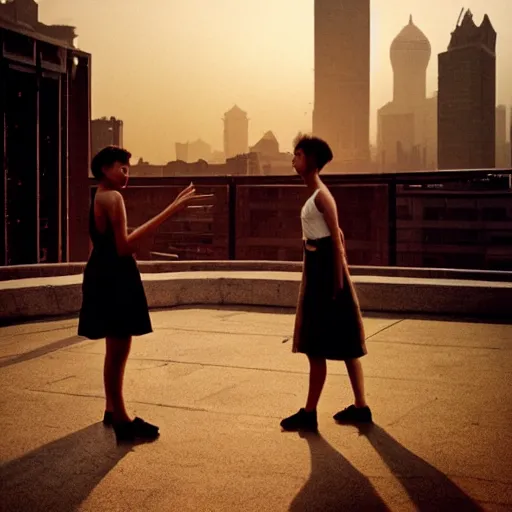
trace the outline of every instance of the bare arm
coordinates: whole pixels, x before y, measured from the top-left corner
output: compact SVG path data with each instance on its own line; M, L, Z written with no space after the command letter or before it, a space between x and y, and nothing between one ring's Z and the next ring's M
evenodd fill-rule
M318 208L323 214L330 231L334 246L335 274L336 283L334 283L335 289L335 293L344 287L343 273L344 253L344 246L338 220L337 207L333 197L326 191L322 190L315 198L315 202Z
M194 187L192 185L180 193L176 199L160 213L136 229L128 235L126 209L122 195L118 191L112 192L107 203L107 213L113 229L115 238L117 251L120 256L130 255L136 252L137 246L143 238L150 236L155 233L158 227L169 218L183 210L190 203L196 199L201 199L205 196L196 196Z

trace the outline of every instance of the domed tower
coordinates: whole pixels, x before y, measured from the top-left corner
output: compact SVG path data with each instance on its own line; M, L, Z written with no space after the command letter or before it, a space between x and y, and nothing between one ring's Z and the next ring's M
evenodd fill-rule
M394 73L394 97L393 101L398 105L409 106L415 106L422 102L426 99L426 73L431 55L431 46L429 41L422 31L414 24L411 16L409 22L396 37L391 45L390 54L391 61Z

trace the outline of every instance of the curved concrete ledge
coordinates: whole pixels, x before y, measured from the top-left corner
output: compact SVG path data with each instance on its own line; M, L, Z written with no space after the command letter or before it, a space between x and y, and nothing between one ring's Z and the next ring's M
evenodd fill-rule
M512 318L512 283L506 282L371 276L353 276L363 311L371 312L396 312L412 314L428 314L503 319L509 322ZM187 305L235 305L295 307L301 278L299 272L223 271L204 272L177 272L142 275L150 308L165 308ZM4 323L35 318L75 314L80 310L82 275L51 278L33 278L0 283L0 320Z
M224 261L209 261L139 261L138 265L142 273L165 273L198 271L202 272L219 271L301 272L303 262L287 261L248 261L240 260ZM512 272L501 271L470 270L402 267L350 266L352 276L374 276L469 280L500 282L512 282ZM82 274L86 263L71 263L27 265L0 267L0 281L41 277L56 277Z

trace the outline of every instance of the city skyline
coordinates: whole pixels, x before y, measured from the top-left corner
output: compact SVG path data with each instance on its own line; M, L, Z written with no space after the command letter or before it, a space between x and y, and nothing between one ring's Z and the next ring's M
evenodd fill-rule
M269 129L274 132L284 151L289 151L296 132L310 130L313 101L313 0L284 0L275 5L269 1L259 1L256 9L249 0L241 5L230 0L219 0L215 8L201 0L190 0L185 6L173 1L154 4L152 9L128 0L118 9L118 0L113 0L106 5L94 0L85 8L81 3L58 0L40 0L41 20L46 23L70 23L77 26L79 48L93 53L93 117L114 115L125 122L125 143L135 155L156 163L164 163L174 158L174 142L201 138L217 149L222 147L222 114L235 104L247 111L250 119L248 143L253 144ZM437 91L437 54L445 51L462 5L455 1L443 2L434 0L426 6L419 0L372 0L371 141L375 145L377 110L392 97L393 83L388 51L393 39L407 23L410 13L432 44L432 58L427 74L427 95ZM512 16L512 8L497 0L475 0L463 6L471 9L478 23L488 13L498 34L497 61L498 70L497 103L510 105L512 97L512 63L507 57L507 49L512 47L512 35L508 30L507 20ZM225 7L232 15L228 18L222 15ZM157 53L156 58L146 58Z

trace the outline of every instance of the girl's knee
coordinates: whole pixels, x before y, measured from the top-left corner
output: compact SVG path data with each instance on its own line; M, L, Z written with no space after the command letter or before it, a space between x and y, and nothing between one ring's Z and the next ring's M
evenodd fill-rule
M107 357L112 360L118 360L122 362L128 357L130 351L131 345L131 339L111 338L107 338L106 343L106 349Z
M314 367L321 367L326 366L326 360L325 358L309 356L308 354L308 359L311 366Z
M359 358L355 358L357 359L349 359L345 360L345 364L348 370L349 369L355 369L361 367L361 362Z

